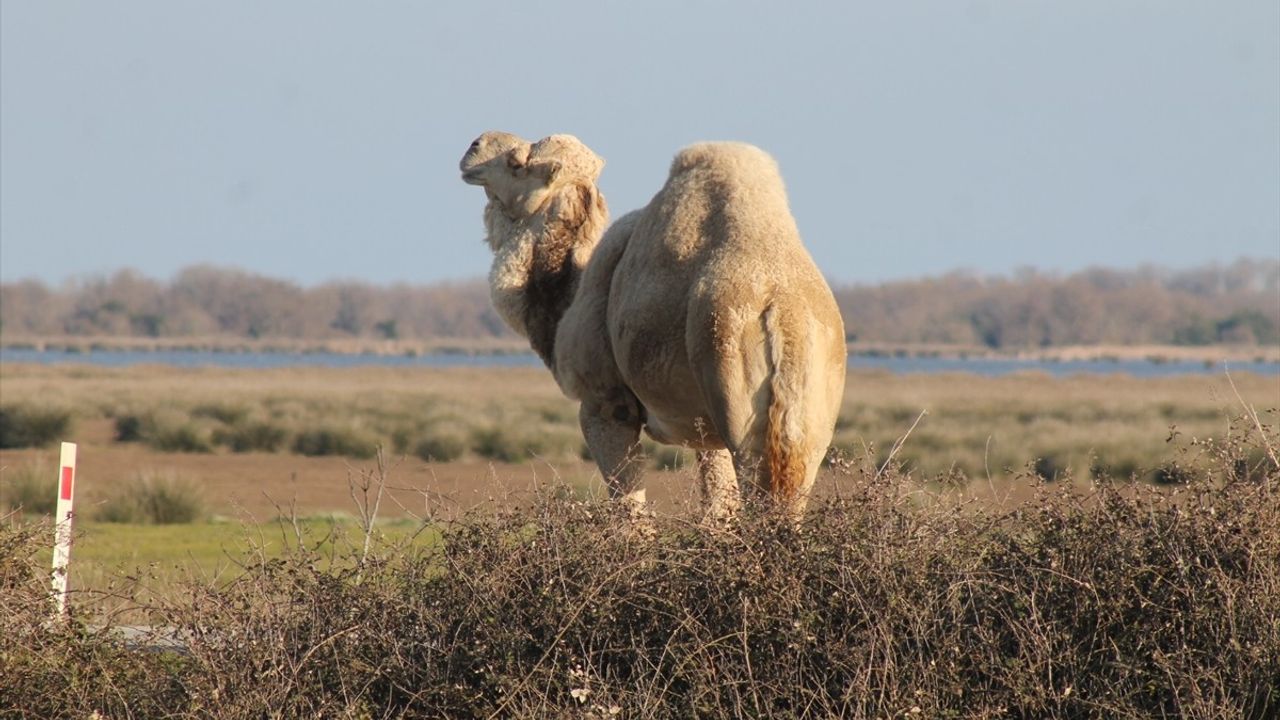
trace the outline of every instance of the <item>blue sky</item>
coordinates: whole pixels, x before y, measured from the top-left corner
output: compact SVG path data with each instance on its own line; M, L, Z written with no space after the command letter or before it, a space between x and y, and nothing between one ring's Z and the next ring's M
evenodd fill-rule
M307 284L333 279L418 283L483 276L490 264L480 222L483 193L459 181L456 162L477 133L498 128L534 138L555 132L575 133L608 160L601 183L615 217L646 202L662 184L670 158L681 145L711 138L757 143L779 159L803 236L822 270L836 282L871 282L964 269L1004 274L1024 265L1064 272L1092 265L1179 267L1246 256L1280 258L1280 4L1274 2L963 2L821 3L695 2L430 3L422 2L5 2L0 6L0 280L36 277L52 282L133 267L160 279L196 262L230 265Z

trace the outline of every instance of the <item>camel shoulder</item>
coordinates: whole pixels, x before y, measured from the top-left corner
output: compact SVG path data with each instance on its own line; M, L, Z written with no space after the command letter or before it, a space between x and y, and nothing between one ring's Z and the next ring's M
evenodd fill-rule
M634 211L621 217L610 226L593 252L585 270L573 301L562 317L557 331L556 346L556 378L563 391L571 398L579 399L601 392L606 392L622 382L613 353L607 322L610 289L614 271L627 247L642 211Z

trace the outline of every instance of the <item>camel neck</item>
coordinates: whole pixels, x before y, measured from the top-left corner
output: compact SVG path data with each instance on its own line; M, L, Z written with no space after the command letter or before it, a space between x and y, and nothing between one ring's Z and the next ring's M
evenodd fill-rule
M489 242L496 255L490 273L490 293L496 310L509 326L530 341L531 347L550 369L555 370L555 340L560 321L573 301L580 280L607 221L607 208L602 197L590 186L573 186L557 198L556 204L527 219L513 221L486 210L486 220L490 233Z
M551 370L555 370L555 340L560 321L574 298L584 267L573 247L565 245L539 244L534 250L528 280L525 288L524 323L528 338L534 351Z

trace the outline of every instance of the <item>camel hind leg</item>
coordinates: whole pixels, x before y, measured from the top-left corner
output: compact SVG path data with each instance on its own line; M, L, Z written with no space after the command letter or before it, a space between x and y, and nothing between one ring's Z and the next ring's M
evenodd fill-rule
M769 368L765 357L760 352L744 352L743 348L758 348L765 343L763 323L743 321L748 315L719 313L710 302L696 302L690 308L690 317L712 318L708 323L691 322L686 334L687 351L707 412L707 419L726 447L713 460L717 472L723 477L732 472L736 479L737 494L734 510L740 505L744 494L749 502L758 502L768 498L769 478L761 474L769 397L767 382ZM727 483L721 482L718 487L726 487Z
M701 370L700 381L712 422L731 453L742 489L776 509L799 519L803 512L829 442L843 389L842 345L828 344L836 342L804 307L782 298L775 298L762 310L758 321L713 324L711 343L691 343L690 357Z
M731 453L726 450L703 450L696 452L697 466L703 502L705 520L713 521L723 521L736 514L741 504L740 490Z
M767 464L763 463L769 394L767 386L763 379L768 367L751 367L743 363L740 356L728 355L714 358L703 366L700 379L702 392L709 412L709 421L728 449L718 452L713 460L717 473L724 477L732 471L738 496L734 505L735 511L744 494L751 503L767 500L771 486ZM721 480L716 487L725 488L728 484Z

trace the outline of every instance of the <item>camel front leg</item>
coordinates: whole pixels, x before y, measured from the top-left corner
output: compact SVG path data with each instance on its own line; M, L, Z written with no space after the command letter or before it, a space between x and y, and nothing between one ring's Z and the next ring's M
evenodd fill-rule
M646 497L642 479L645 459L640 437L643 418L638 401L629 391L620 390L609 394L604 400L585 399L579 409L580 424L589 449L599 468L610 493L610 499L625 502L633 514L643 514Z

